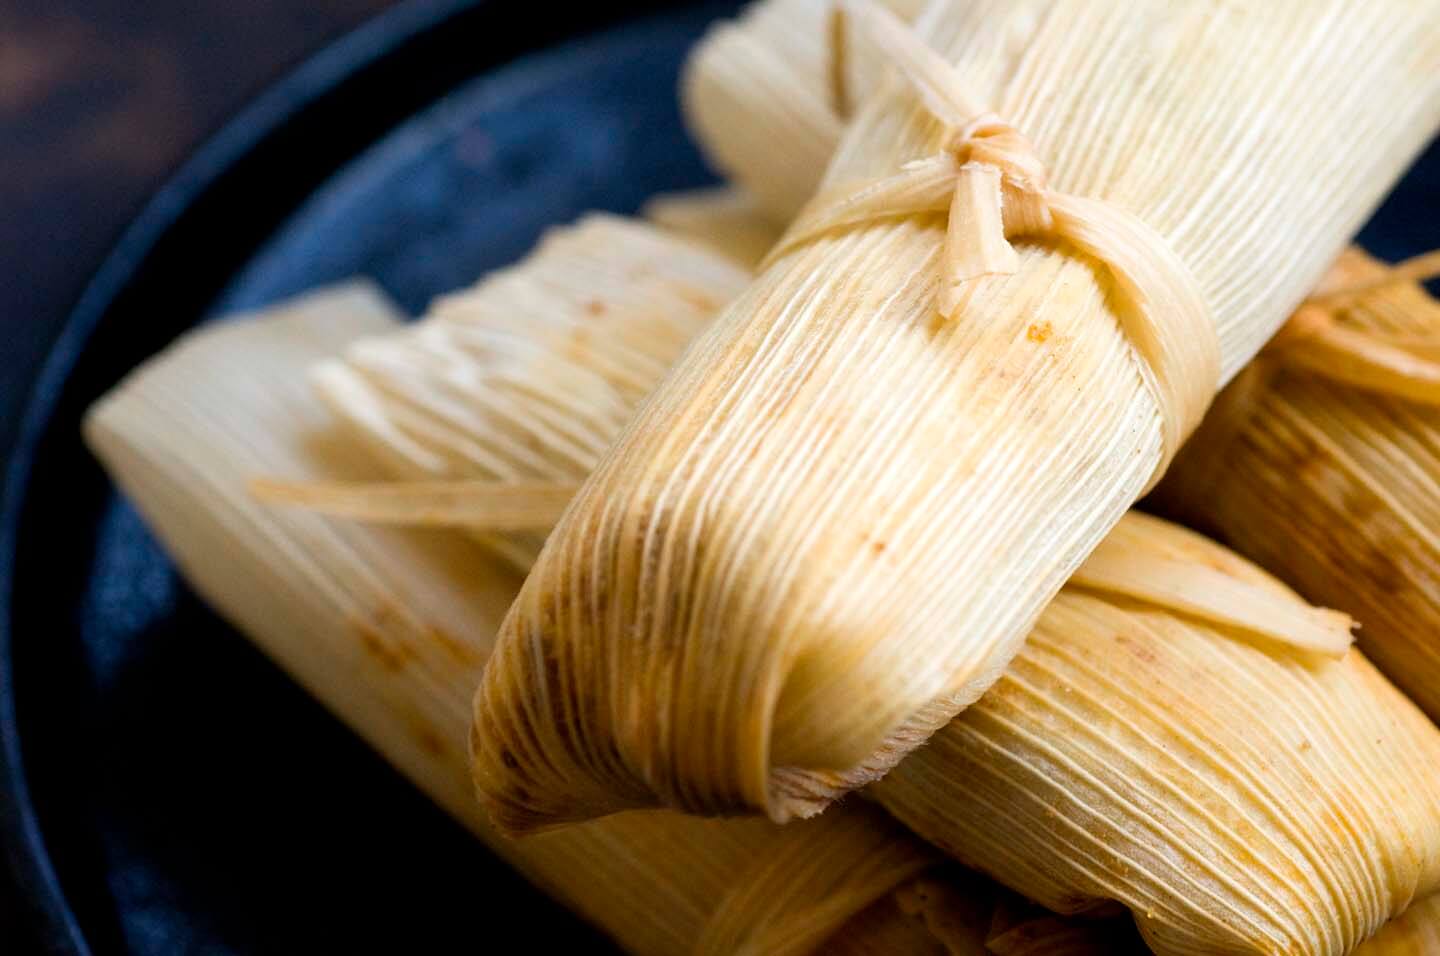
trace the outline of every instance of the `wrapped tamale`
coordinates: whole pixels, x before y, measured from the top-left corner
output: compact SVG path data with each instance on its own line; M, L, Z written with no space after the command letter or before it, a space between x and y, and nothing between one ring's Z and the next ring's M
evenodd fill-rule
M919 834L1052 910L1077 913L1108 899L1128 906L1148 943L1157 953L1345 954L1412 902L1440 887L1440 732L1358 653L1323 664L1236 639L1227 629L1160 606L1145 607L1071 587L1048 607L1017 658L991 690L871 789L878 801ZM1285 588L1227 550L1170 524L1131 515L1116 533L1154 535L1174 556L1280 596Z
M1345 607L1366 623L1359 636L1367 655L1433 717L1440 717L1440 642L1431 637L1440 604L1440 558L1429 501L1440 500L1440 467L1426 450L1439 443L1440 412L1432 412L1440 393L1440 368L1427 361L1393 362L1379 383L1341 378L1354 363L1334 348L1296 348L1304 340L1292 330L1221 396L1155 498L1156 507L1221 536L1319 602ZM762 181L773 167L783 169L787 179L751 191L781 200L771 213L792 209L819 182L820 167L777 167L777 157L829 154L840 134L831 74L840 69L852 77L850 90L861 91L877 81L871 48L826 37L828 0L766 0L740 21L715 28L687 65L687 105L702 146L725 152L715 160L740 182ZM1343 332L1398 345L1419 360L1436 358L1433 340L1440 340L1440 307L1412 282L1375 288L1365 295L1337 301L1331 310ZM1389 273L1354 249L1341 258L1322 288L1373 283ZM725 135L744 116L768 147L747 149L748 140ZM798 109L819 115L797 123L782 111ZM769 82L763 94L749 77L752 71Z
M1046 613L998 685L871 790L874 797L938 846L1050 907L1070 913L1090 912L1112 899L1126 906L1161 953L1204 952L1342 954L1440 882L1440 782L1426 768L1440 764L1440 735L1357 654L1329 663L1278 646L1272 639L1336 627L1261 572L1218 546L1156 519L1133 515L1121 523ZM587 399L562 377L536 378L528 393L580 415ZM412 376L367 380L376 408L406 408L400 398L426 386ZM557 284L578 273L555 251L570 248L557 233L529 265ZM597 367L625 360L606 346L618 336L588 342ZM351 351L375 354L425 333L422 327ZM585 327L584 310L557 308L552 327ZM607 217L588 220L576 233L603 242ZM522 441L529 419L521 415L505 423L510 441ZM490 473L477 468L466 475L493 492ZM345 416L351 427L375 427L363 417ZM448 426L435 418L426 433L440 436ZM436 439L449 446L466 436L458 432ZM904 934L906 927L886 924L885 933ZM382 424L366 440L384 440Z
M1377 381L1353 383L1344 351L1337 353L1303 329L1287 330L1217 401L1212 415L1190 442L1172 476L1157 492L1157 506L1220 536L1313 599L1343 607L1364 622L1359 637L1365 652L1434 719L1440 720L1440 363L1440 304L1414 281L1384 285L1320 306L1342 334L1380 345L1400 352L1401 360ZM1338 261L1325 286L1336 289L1386 278L1388 268L1354 249Z
M798 828L779 828L760 820L706 821L669 813L627 814L518 842L500 837L472 797L466 756L470 693L519 578L462 535L366 526L258 503L248 492L247 479L256 472L319 480L376 480L372 451L336 429L306 380L306 368L364 336L378 336L395 328L392 309L372 290L361 286L304 299L265 319L236 321L192 334L135 372L89 414L87 440L152 526L197 591L415 783L527 876L600 927L631 953L806 953L930 863L932 852L873 809L859 803Z
M1433 129L1440 103L1440 9L1422 0L1290 0L1225 4L980 1L932 6L913 35L873 7L851 5L853 43L875 43L900 73L858 109L822 185L753 285L704 332L609 450L560 523L506 620L477 697L477 779L498 823L516 830L654 804L707 813L762 810L778 821L815 813L836 795L878 777L997 679L1045 603L1161 471L1212 395L1278 327Z

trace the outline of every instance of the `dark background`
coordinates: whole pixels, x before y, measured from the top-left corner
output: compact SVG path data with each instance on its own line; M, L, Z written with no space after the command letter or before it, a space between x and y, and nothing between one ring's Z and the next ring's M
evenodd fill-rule
M204 139L265 86L305 56L397 0L0 0L0 463L9 456L19 412L41 360L83 288L115 240L166 176ZM0 954L26 954L33 946L22 934L11 889L0 867Z
M0 0L0 462L11 447L19 404L60 323L111 245L165 176L228 117L286 68L396 0Z

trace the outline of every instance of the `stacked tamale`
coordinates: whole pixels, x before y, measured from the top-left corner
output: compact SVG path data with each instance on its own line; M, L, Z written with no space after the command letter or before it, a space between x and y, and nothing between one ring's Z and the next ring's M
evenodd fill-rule
M439 302L416 327L396 331L382 299L355 288L192 338L137 373L91 415L89 439L202 593L391 760L519 868L636 952L1427 953L1440 921L1426 895L1440 888L1440 732L1348 644L1348 617L1309 606L1258 568L1189 531L1124 510L1170 450L1121 279L1062 243L1017 243L1019 273L978 279L955 316L935 310L945 211L917 210L805 234L805 216L751 282L750 268L790 213L827 209L948 135L868 43L869 7L772 0L702 44L685 85L698 130L747 192L659 199L648 224L601 216L550 234L530 260ZM1140 214L1197 282L1218 325L1227 378L1289 312L1437 118L1440 11L1404 3L1196 5L932 3L915 28L1052 158L1051 180ZM706 812L762 807L778 820L810 813L875 777L870 804L848 800L805 822L709 821L665 811L627 812L510 841L496 832L657 803ZM824 162L779 164L784 129L827 156L855 114L817 200L806 201ZM1128 165L1110 138L1126 136L1169 159L1178 196L1165 196L1166 173ZM1375 148L1365 156L1321 155L1329 123L1358 123ZM1243 154L1254 169L1244 182L1229 158L1164 152L1184 135ZM1283 149L1313 176L1338 177L1321 204L1278 170ZM1294 112L1247 141L1246 106L1282 98ZM1282 561L1272 563L1317 600L1367 617L1344 583L1319 593ZM485 810L466 793L467 699L488 667L469 735ZM1428 300L1413 297L1378 321L1386 332L1412 334ZM1264 48L1280 57L1274 76L1235 77L1230 65ZM1215 189L1255 189L1243 236ZM1206 90L1231 98L1200 119L1184 116L1187 95ZM1226 442L1268 414L1264 401L1230 416ZM716 71L736 48L768 69ZM1022 489L1069 494L1040 515ZM523 572L539 559L517 604L501 619ZM877 743L862 725L903 719ZM746 141L744 116L777 133ZM1115 67L1108 58L1143 50L1145 63ZM1405 44L1389 35L1403 17L1417 33ZM979 471L1011 482L987 491Z
M1403 848L1425 844L1425 815L1440 812L1440 786L1410 779L1408 757L1440 761L1440 736L1353 656L1329 667L1273 645L1262 632L1233 633L1158 604L1080 586L1053 605L1007 679L877 788L878 799L925 837L1057 909L1082 910L1111 895L1142 913L1159 899L1194 913L1148 912L1162 927L1175 920L1209 944L1278 916L1263 932L1287 940L1336 934L1315 952L1338 952L1439 878L1440 845L1406 864ZM241 460L261 460L273 472L364 480L377 465L410 475L419 456L376 455L366 449L424 439L414 451L505 445L537 449L559 476L583 470L550 443L566 415L575 430L604 428L579 419L595 399L594 381L564 366L568 360L630 382L655 360L620 329L577 349L573 334L594 318L589 300L569 295L567 276L632 273L639 261L661 274L674 262L671 290L704 287L687 269L706 254L622 221L598 217L548 240L533 261L443 305L416 329L348 345L344 359L321 363L316 377L332 403L347 399L370 412L340 419L365 442L313 441L327 431L297 398L299 364L329 318L336 339L365 319L364 299L223 330L143 373L95 413L91 437L178 552L193 580L331 704L485 837L496 838L463 797L463 689L488 648L485 627L496 620L493 592L506 578L453 542L421 564L422 543L293 511L269 512L246 498ZM665 951L679 934L633 922L633 908L586 887L593 874L621 867L616 886L663 885L692 861L670 845L677 839L704 856L738 856L744 863L714 871L734 903L699 919L720 952L760 939L761 951L777 951L793 906L805 914L796 946L806 945L930 860L885 822L850 805L776 833L764 823L708 823L671 816L618 817L498 847L635 949ZM1254 891L1182 904L1188 882L1183 869L1158 869L1139 847L1158 839L1165 855L1201 838L1215 849L1224 882L1255 879L1234 853L1280 868L1342 852L1321 820L1375 803L1372 788L1416 794L1414 804L1352 821L1373 844L1375 868L1329 878L1334 925L1301 908L1297 924L1279 907L1257 914L1242 906ZM446 382L446 366L397 361L422 342L485 340L513 319L505 307L522 276L549 295L548 327L532 326L535 349L472 358L502 390L524 380L535 414L451 422L418 399ZM1056 826L1096 827L1101 821L1121 832L1157 828L1129 845L1108 835L1116 867L1107 893L1076 877L1058 887L1026 877L1054 851L1044 836ZM1196 564L1204 588L1214 571L1282 593L1242 562L1180 530L1136 515L1115 531L1120 551ZM1112 777L1115 805L1087 802L1069 788L1047 757L1025 750L1037 729L1066 721L1097 727L1113 707L1134 726L1123 738L1063 733L1082 776ZM1272 735L1255 739L1252 713L1242 707L1208 718L1202 704L1242 677L1265 694ZM240 548L206 539L236 534L237 519L181 504L213 498L216 484L273 540ZM1175 813L1159 828L1145 809L1172 798L1201 807L1235 788L1256 795L1233 803L1227 827L1208 814ZM150 408L171 406L198 381L211 382L210 400L182 406L206 427L147 428ZM1230 751L1245 743L1246 759L1177 771L1197 757L1201 739ZM797 901L778 892L819 860L833 862ZM493 471L435 456L435 475L490 479ZM1349 704L1357 713L1327 738L1321 704ZM268 552L311 556L298 567L265 563L236 574L235 561L258 561ZM1265 789L1287 760L1293 763L1285 802ZM1177 689L1163 675L1196 666L1198 687ZM952 778L985 785L985 791L946 799ZM1382 878L1402 895L1367 896L1358 885ZM1369 725L1385 720L1390 736L1384 747L1369 745ZM993 842L956 836L981 820ZM336 661L348 660L374 688L367 692ZM1051 809L1037 823L1023 814L1032 799ZM322 599L306 618L283 602ZM1108 668L1099 676L1083 664L1090 647ZM602 300L618 325L628 310L622 302ZM313 447L331 447L338 461L308 458ZM263 393L275 411L261 416L252 389ZM1314 761L1293 758L1296 742L1307 742ZM215 428L229 408L234 431ZM1134 766L1159 776L1126 779ZM805 912L824 901L828 920ZM252 372L276 367L277 382ZM976 763L976 739L991 756ZM1185 952L1156 937L1160 951ZM636 846L659 850L654 864ZM348 374L351 390L333 389Z
M1305 342L1281 340L1218 399L1213 416L1188 445L1183 462L1160 493L1158 505L1220 535L1316 599L1344 605L1365 623L1359 635L1366 653L1434 719L1440 720L1440 423L1440 399L1417 400L1405 394L1405 381L1398 374L1395 389L1356 386L1333 378L1324 366L1294 361ZM1440 343L1440 305L1414 281L1378 287L1331 305L1340 327L1412 350L1417 363L1437 371L1435 345ZM1387 268L1357 250L1338 261L1326 285L1333 288L1385 278Z

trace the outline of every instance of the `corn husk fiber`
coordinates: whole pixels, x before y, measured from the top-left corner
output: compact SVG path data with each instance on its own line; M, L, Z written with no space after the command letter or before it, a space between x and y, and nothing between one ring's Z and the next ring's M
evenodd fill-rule
M682 193L661 194L648 201L642 210L644 218L671 233L689 238L729 258L748 269L755 270L783 234L783 223L778 225L763 215L754 199L736 187L722 186Z
M1001 675L1038 612L1146 485L1164 454L1158 409L1118 318L1105 271L1045 242L1022 245L1019 274L978 282L960 319L937 323L932 303L943 215L877 221L826 236L782 255L690 350L605 457L555 533L508 619L480 695L481 782L500 823L516 830L657 803L703 813L757 810L779 820L816 813L836 794L878 777ZM1038 144L1056 190L1115 203L1159 231L1202 289L1216 323L1228 378L1278 326L1433 129L1440 97L1440 12L1426 2L1291 1L1204 7L1165 3L977 3L945 6L925 19L925 37L963 70L974 92ZM943 133L901 88L890 83L859 109L824 183L840 191L934 153Z
M1329 602L1355 613L1365 624L1358 636L1367 654L1434 719L1440 720L1440 453L1440 408L1334 381L1281 359L1265 360L1222 395L1211 418L1193 438L1172 478L1159 492L1159 506L1221 536L1314 599ZM1346 329L1427 340L1440 335L1440 305L1415 282L1375 290L1338 307L1338 320ZM1342 284L1384 275L1385 267L1357 250L1340 259L1329 284Z

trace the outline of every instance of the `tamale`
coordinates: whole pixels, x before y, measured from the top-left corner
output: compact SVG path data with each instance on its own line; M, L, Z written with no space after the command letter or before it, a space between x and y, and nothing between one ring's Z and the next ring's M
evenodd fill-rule
M1390 922L1373 938L1355 950L1355 956L1433 956L1440 951L1440 896L1432 896L1413 905L1400 916Z
M916 832L1053 911L1080 912L1102 900L1118 900L1130 909L1148 945L1158 953L1347 953L1405 907L1440 886L1440 732L1358 653L1323 664L1236 639L1226 630L1176 612L1067 588L1047 609L1012 665L988 693L871 788L877 800ZM1156 535L1178 556L1282 596L1284 586L1220 546L1159 520L1131 515L1120 531Z
M1348 605L1366 625L1359 636L1368 656L1434 718L1440 717L1440 642L1430 638L1440 586L1440 554L1434 545L1436 523L1424 524L1437 488L1416 481L1421 473L1440 475L1424 449L1436 444L1430 424L1421 426L1407 439L1396 431L1433 418L1427 409L1391 392L1389 397L1333 381L1338 366L1334 354L1302 367L1293 352L1280 364L1278 349L1224 392L1153 500L1158 507L1225 538L1319 602ZM728 150L720 164L741 183L764 177L780 156L828 155L841 133L837 117L790 122L781 110L803 109L833 115L834 97L823 96L838 57L861 60L847 72L863 78L850 84L855 91L878 80L867 46L819 41L829 0L768 0L740 21L716 28L687 65L688 104L698 139L710 150ZM1426 341L1440 336L1440 308L1413 285L1378 289L1336 310L1344 325L1359 331ZM1373 281L1385 273L1361 252L1347 252L1322 287ZM793 169L784 208L793 209L818 183L822 170L812 165L808 182ZM726 130L742 122L763 130L764 149L745 150L746 138L727 138ZM762 96L747 76L756 57L768 64L769 87ZM1310 394L1324 395L1313 420L1303 412ZM1297 376L1311 387L1297 394L1293 382ZM1356 414L1335 418L1340 409L1356 409Z
M880 42L905 73L860 106L820 189L756 282L705 331L618 439L561 521L506 621L477 698L478 781L500 825L519 830L653 804L709 813L762 809L777 821L818 812L835 795L878 777L997 679L1045 604L1162 468L1211 395L1278 327L1433 129L1440 105L1440 9L1423 0L1292 0L1209 4L985 1L934 6L919 22L932 56L866 6L853 42ZM966 116L975 103L1005 119Z
M90 412L86 437L201 595L415 783L519 870L637 954L804 953L929 863L931 852L861 803L799 829L775 827L759 820L707 821L666 813L628 814L519 842L502 838L473 800L465 753L471 691L518 578L460 534L368 527L260 504L247 493L247 477L257 472L327 480L375 480L372 451L336 430L306 381L306 368L360 338L395 329L392 309L373 290L357 287L304 299L265 319L237 321L195 332L138 370Z
M1440 720L1440 454L1440 409L1436 403L1334 380L1334 359L1327 366L1298 362L1282 340L1221 395L1212 414L1190 442L1172 476L1156 493L1157 507L1218 535L1313 599L1343 607L1364 622L1358 637L1367 655L1434 719ZM1440 304L1413 281L1376 288L1333 306L1340 328L1413 348L1440 340ZM1384 277L1386 267L1355 249L1340 258L1326 285L1333 288Z
M1134 514L1123 521L1044 615L1031 639L996 687L871 790L876 799L937 845L1056 910L1087 911L1112 898L1130 908L1158 952L1344 953L1417 896L1440 888L1440 782L1425 769L1440 760L1440 735L1357 654L1326 664L1257 640L1274 620L1285 630L1304 630L1313 611L1272 579L1222 548L1159 520ZM583 407L584 397L555 377L530 389L558 406ZM399 377L369 386L394 396L423 385ZM533 267L569 275L562 262L541 253ZM1120 571L1136 576L1130 586L1114 583ZM1056 934L1076 931L1064 921L1051 928ZM886 938L907 928L887 923ZM1028 934L1009 937L1017 948Z

